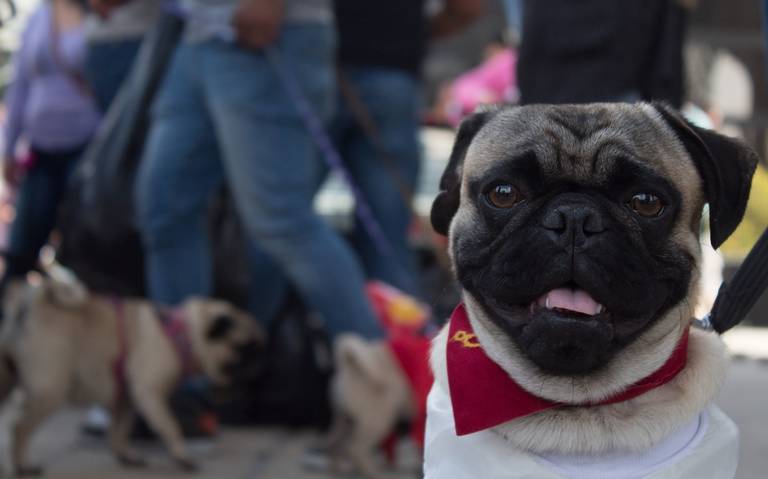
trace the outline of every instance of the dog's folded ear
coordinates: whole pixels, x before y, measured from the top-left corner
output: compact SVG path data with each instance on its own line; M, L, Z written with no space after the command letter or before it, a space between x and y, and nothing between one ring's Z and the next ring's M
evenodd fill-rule
M690 155L703 181L706 198L710 211L710 234L712 246L717 249L733 232L741 221L745 212L751 186L751 182L759 157L749 146L739 140L722 135L713 131L695 126L670 107L661 103L652 104L676 134Z
M482 106L475 113L463 120L459 129L448 164L440 180L440 192L435 199L432 206L430 219L435 231L443 235L447 235L452 220L459 207L462 170L465 156L470 144L477 133L500 108L497 106Z

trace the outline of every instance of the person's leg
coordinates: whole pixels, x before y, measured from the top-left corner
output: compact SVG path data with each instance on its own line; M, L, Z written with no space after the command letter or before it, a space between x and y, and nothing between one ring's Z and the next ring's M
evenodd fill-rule
M277 319L285 302L290 286L289 281L282 268L266 251L253 241L249 241L248 250L248 261L250 277L248 310L256 318L263 321L265 325L269 326L273 320Z
M141 38L114 41L96 41L88 43L85 66L85 77L92 89L98 106L102 112L106 112L120 89L124 81L130 73L135 59L141 45Z
M516 45L519 45L522 39L523 11L523 4L522 0L503 0L504 7L507 23L507 27L512 35L514 35L514 41Z
M200 68L207 73L208 96L231 188L250 238L275 260L311 306L325 318L330 333L351 332L373 339L384 335L364 292L364 278L360 267L348 246L311 208L318 159L311 138L272 68L264 55L221 44L211 45L211 55ZM281 59L290 68L317 112L326 120L333 105L332 29L321 26L295 26L284 28L277 46Z
M153 109L152 124L143 159L137 179L136 196L138 222L146 252L146 266L149 294L154 301L174 305L193 295L209 296L212 289L212 269L206 225L206 212L212 192L221 180L221 167L212 126L205 106L202 88L199 83L199 46L182 45L176 53Z
M60 204L70 172L82 152L83 148L75 148L70 151L56 153L33 150L38 159L23 180L16 205L16 217L11 228L3 285L11 278L23 276L36 266L41 248L46 244L55 225Z
M354 241L369 275L415 295L419 293L415 255L408 241L408 231L412 220L411 209L406 197L413 194L419 172L420 150L418 139L419 82L411 75L395 70L364 68L344 69L351 95L363 105L364 112L355 111L355 107L343 99L341 114L347 126L343 141L346 162L372 210L393 250L391 255L382 250L358 221L354 234ZM360 114L368 116L375 131L368 131L360 125Z

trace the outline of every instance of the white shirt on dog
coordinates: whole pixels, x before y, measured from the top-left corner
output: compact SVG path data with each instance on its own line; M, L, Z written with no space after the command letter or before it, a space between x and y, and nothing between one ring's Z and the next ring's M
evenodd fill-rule
M689 423L647 452L619 454L600 456L536 455L515 450L500 436L490 431L483 431L461 437L456 436L450 397L436 382L429 395L424 468L425 479L475 479L479 477L494 479L534 478L541 479L686 479L696 477L726 479L734 477L738 460L738 432L734 423L712 404Z

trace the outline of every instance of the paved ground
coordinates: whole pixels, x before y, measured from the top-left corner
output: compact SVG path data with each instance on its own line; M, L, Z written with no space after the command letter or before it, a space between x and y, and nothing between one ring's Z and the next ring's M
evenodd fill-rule
M734 359L725 384L717 401L723 409L739 426L741 434L740 464L737 479L752 479L768 477L768 402L768 328L758 328L738 327L725 335L726 342L734 355Z
M729 333L726 339L736 356L718 403L739 425L742 435L741 461L738 479L752 479L765 477L768 470L768 361L768 329L745 328ZM317 439L312 433L271 430L226 430L215 444L194 445L194 451L202 466L200 473L192 477L200 479L326 479L331 476L304 471L300 461L303 451ZM178 472L160 449L156 447L147 448L149 467L143 470L126 471L116 466L103 443L89 439L83 439L77 432L82 413L75 411L66 411L53 418L36 437L32 452L33 458L46 467L48 479L168 479L190 477ZM403 456L406 463L389 475L393 479L413 479L418 477L418 468L412 449L405 446Z
M741 434L740 461L737 479L755 479L768 477L768 428L768 363L751 360L735 360L717 403L738 424Z
M192 443L190 447L201 467L199 472L191 475L180 472L157 445L139 446L146 454L148 466L141 469L126 470L117 466L102 441L83 437L76 432L83 413L71 410L55 416L37 436L32 451L33 463L42 465L46 469L45 479L163 479L184 478L207 479L327 479L334 476L306 471L300 461L306 448L316 441L316 435L306 432L292 432L281 430L226 430L215 443ZM392 479L412 479L417 477L418 470L413 455L406 451L406 462L410 462L411 467L404 465L387 476Z

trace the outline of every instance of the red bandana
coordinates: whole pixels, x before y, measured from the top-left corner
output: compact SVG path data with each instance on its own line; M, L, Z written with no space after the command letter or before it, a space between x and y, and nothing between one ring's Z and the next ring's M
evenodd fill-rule
M456 433L461 436L491 428L515 419L553 408L567 405L537 397L523 389L498 365L485 354L471 326L463 304L459 304L451 317L447 350L447 369ZM623 392L595 405L605 405L630 400L670 381L685 367L687 357L688 333L687 328L677 346L666 363L653 373L629 387Z

